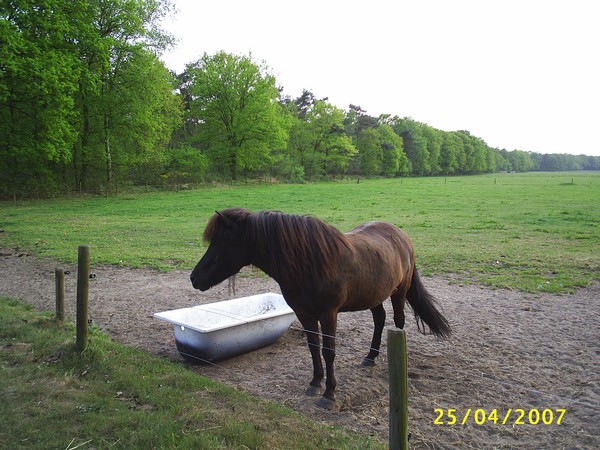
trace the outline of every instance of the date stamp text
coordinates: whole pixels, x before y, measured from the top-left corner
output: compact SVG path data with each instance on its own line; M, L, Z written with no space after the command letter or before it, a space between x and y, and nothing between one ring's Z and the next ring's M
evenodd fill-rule
M435 408L434 413L436 416L433 421L434 425L465 425L469 423L480 425L488 424L501 425L561 425L566 412L566 408L533 408L529 409L517 408L512 408L502 411L495 408L490 410L486 410L482 408L468 408L461 411L455 408Z

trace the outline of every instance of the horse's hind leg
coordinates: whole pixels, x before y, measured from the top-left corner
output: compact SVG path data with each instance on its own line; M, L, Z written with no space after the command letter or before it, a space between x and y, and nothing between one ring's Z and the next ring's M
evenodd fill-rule
M376 357L380 354L380 349L382 333L385 323L386 313L383 304L381 304L371 309L374 323L374 331L370 350L367 356L363 357L362 366L374 366Z
M404 308L406 300L406 289L400 289L391 295L391 299L393 307L394 313L394 322L396 327L403 330L405 323L405 319Z

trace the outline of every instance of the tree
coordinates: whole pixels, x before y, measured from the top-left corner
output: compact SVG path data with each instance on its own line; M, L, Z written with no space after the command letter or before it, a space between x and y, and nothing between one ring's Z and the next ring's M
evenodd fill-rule
M53 183L51 169L53 163L70 159L71 148L76 138L76 133L71 124L73 117L73 96L77 86L79 63L69 42L77 34L76 25L71 21L69 4L56 0L49 0L38 6L30 2L3 1L0 5L0 163L3 167L0 182L5 189L12 189L15 185L27 189L34 189L38 186L50 190Z
M581 161L581 165L583 170L600 170L600 156L590 156L580 155Z
M349 136L345 134L343 124L345 112L323 100L318 100L306 115L306 120L296 124L300 128L296 134L303 137L301 147L307 151L302 156L302 161L310 166L318 165L319 172L313 175L344 175L348 168L350 160L358 153Z
M277 101L279 95L274 76L269 73L265 65L254 62L250 56L237 56L223 52L219 52L212 56L207 54L186 69L188 82L186 88L191 97L190 113L198 127L198 140L209 156L211 163L225 175L235 180L240 170L255 170L267 167L272 163L271 156L272 149L284 147L288 137L288 131L282 118L281 106Z
M110 183L114 166L130 167L140 163L146 163L153 160L160 160L175 128L181 124L181 101L173 92L173 77L153 53L145 51L133 52L123 63L110 88L104 95L104 104L108 106L104 112L105 127L102 136L106 160L106 181Z
M497 150L489 146L487 146L485 152L486 150L485 158L486 156L486 167L488 172L496 172L498 169L497 163L498 159L496 156L497 154Z
M467 131L462 130L457 132L463 142L463 146L465 158L464 161L465 161L464 165L460 167L461 171L468 174L472 174L483 173L487 171L487 156L486 152L487 144L481 139L472 135Z
M73 151L72 165L76 186L86 185L91 173L104 173L104 180L94 180L98 183L113 184L113 167L116 162L125 162L115 160L115 152L119 152L132 162L141 151L151 151L156 144L169 138L174 124L179 119L179 112L173 108L173 99L164 93L172 91L172 83L163 66L157 60L155 54L168 46L173 38L156 27L172 5L168 0L94 0L82 3L78 19L82 25L76 46L80 62L81 72L76 100L78 115L76 125L80 137ZM143 142L133 148L120 145L118 137L129 136L128 142ZM176 115L173 119L162 114L153 117L153 112L162 109ZM156 139L156 129L160 129L167 135L160 139ZM165 105L156 106L156 97L165 100ZM153 118L157 126L149 126L149 118ZM163 118L170 126L160 123ZM104 170L99 172L103 164Z
M474 151L473 142L470 135L468 131L461 130L456 133L462 139L462 147L464 154L464 158L459 165L460 171L465 174L470 174L475 173L474 168Z
M378 127L378 119L372 116L367 115L365 110L358 106L351 104L344 120L344 125L347 136L348 135L356 142L364 130Z
M449 175L455 174L459 167L458 155L462 152L462 141L455 131L445 133L442 145L440 149L440 164L442 173Z
M297 115L300 119L304 120L309 111L313 108L316 103L317 99L314 94L310 91L303 89L301 96L297 98L294 102L296 106ZM325 101L328 99L322 99Z
M430 174L437 175L441 173L441 169L440 160L441 156L440 154L443 141L443 133L438 130L424 124L422 133L427 142L427 149L429 157Z
M291 124L287 146L287 157L289 169L284 171L290 173L294 167L298 167L302 168L303 177L310 179L315 178L322 173L321 163L314 155L314 151L313 140L308 126L306 122L297 117L294 117Z
M507 158L507 154L506 150L500 150L496 149L495 152L496 166L496 170L501 171L507 171L511 170L511 165Z
M170 7L169 0L92 0L87 2L52 0L40 2L9 0L0 4L0 158L11 167L0 178L3 186L22 180L21 185L44 184L47 193L55 185L72 182L77 188L112 182L115 163L125 167L127 163L137 160L144 152L156 152L157 147L168 141L172 127L178 120L179 108L172 90L171 77L155 55L171 42L169 36L158 29L157 25Z
M535 167L529 153L519 150L514 150L510 152L507 152L507 159L511 165L512 170L518 172L522 172L531 170Z
M409 171L409 161L403 149L403 139L395 133L391 126L385 123L381 123L378 128L378 131L381 137L381 142L383 154L382 159L382 167L381 174L390 177L400 175L408 175Z
M383 156L383 152L381 136L377 129L373 128L369 128L362 131L358 137L357 143L357 147L360 157L360 165L361 173L366 176L372 176L381 174Z
M399 134L403 138L404 150L411 164L411 173L418 175L426 175L430 174L431 170L427 140L423 133L423 124L417 122L408 117L403 119L397 119L393 127L395 132Z
M181 147L170 149L165 153L166 163L161 177L166 183L177 184L198 183L204 179L208 163L206 156L191 146L181 146Z

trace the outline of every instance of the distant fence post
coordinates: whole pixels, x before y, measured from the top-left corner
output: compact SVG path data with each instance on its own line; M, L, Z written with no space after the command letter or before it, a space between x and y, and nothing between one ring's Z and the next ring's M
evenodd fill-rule
M80 245L78 249L78 263L77 286L77 300L76 323L76 333L77 351L82 352L87 348L88 334L88 307L89 285L90 259L90 248L86 245Z
M55 280L56 302L56 319L61 322L64 321L65 315L65 311L64 300L65 296L64 279L64 269L57 267L55 270Z
M408 444L408 362L405 331L400 329L388 329L387 338L387 349L389 376L389 446L390 450L408 450Z

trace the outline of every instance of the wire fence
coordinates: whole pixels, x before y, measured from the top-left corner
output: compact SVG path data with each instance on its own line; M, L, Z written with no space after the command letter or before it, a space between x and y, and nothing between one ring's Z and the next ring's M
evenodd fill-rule
M532 387L516 383L514 381L498 379L489 375L484 372L475 370L459 370L446 365L443 370L446 374L450 373L457 378L467 379L477 383L496 388L500 385L513 391L517 390L534 394L549 399L559 400L571 404L577 403L581 401L573 398L567 398L563 395L559 395L548 392L543 392ZM288 328L290 330L307 334L313 333L318 335L319 339L318 347L321 349L329 347L322 346L323 336L333 338L335 343L335 348L329 348L335 351L336 355L341 356L353 356L362 352L375 350L381 352L380 359L385 360L385 351L371 347L358 347L353 343L348 340L341 337L324 334L320 331L309 330L293 324ZM245 316L236 314L213 307L209 308L204 307L208 312L234 320L239 324L245 324L250 323L256 320L256 315L249 315ZM228 368L216 362L202 358L184 351L179 350L179 353L187 358L203 364L212 366L221 370L229 371ZM416 375L426 377L432 374L430 371L420 369L409 366L409 378L413 377ZM307 347L314 344L307 343ZM387 345L383 341L382 345Z
M459 369L448 366L444 366L444 373L453 375L458 379L460 378L495 388L500 386L513 391L517 390L549 399L559 400L564 404L565 402L571 405L585 402L586 398L579 399L549 392L544 392L524 384L505 379L498 379L498 377L487 374L483 371ZM326 335L319 331L309 330L293 324L288 329L306 334L317 334L319 339L317 346L322 349L323 336L333 338L336 348L325 347L325 349L334 350L337 356L355 355L365 350L362 346L359 350L355 344L339 336ZM223 310L210 305L202 305L205 310L211 313L236 321L238 325L256 321L258 316L254 313L249 315L234 314L230 311ZM221 364L178 349L180 354L188 359L223 370L228 371L229 369ZM423 370L409 366L410 372L413 376L417 375L426 377L430 375L430 371ZM229 293L235 295L235 278L230 278L228 286ZM371 351L381 351L369 346L366 350ZM599 382L600 377L595 380L589 380L589 383ZM381 352L381 358L385 360L385 352Z

